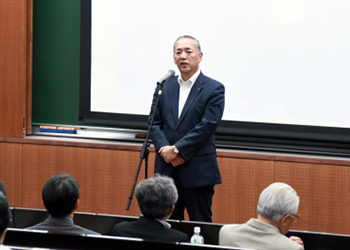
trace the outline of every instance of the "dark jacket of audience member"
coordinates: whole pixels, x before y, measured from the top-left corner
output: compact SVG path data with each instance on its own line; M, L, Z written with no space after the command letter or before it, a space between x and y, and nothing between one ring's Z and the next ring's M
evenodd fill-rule
M0 193L0 249L4 249L2 250L9 249L1 245L4 241L7 229L8 226L11 219L11 216L9 204L6 197L5 196L1 190Z
M178 197L177 190L172 179L168 177L164 177L157 175L155 176L141 181L137 187L136 194L137 201L142 215L138 220L130 222L123 222L119 223L114 226L112 234L118 236L133 237L151 240L167 241L174 242L188 242L189 240L188 236L184 233L171 228L170 224L165 221L171 214Z
M79 203L80 188L78 183L74 177L70 175L66 174L60 174L52 177L47 180L43 187L42 194L43 201L46 208L50 216L43 222L28 228L29 229L42 230L46 230L52 232L59 232L75 234L99 234L95 232L84 228L74 224L73 218L74 212L78 207Z

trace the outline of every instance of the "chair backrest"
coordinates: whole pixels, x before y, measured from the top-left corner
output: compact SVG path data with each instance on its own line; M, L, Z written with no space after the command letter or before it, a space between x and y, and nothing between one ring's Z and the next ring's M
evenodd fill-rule
M194 227L200 227L201 229L201 234L204 238L204 240L205 244L209 244L218 245L218 235L220 230L223 225L224 224L209 223L205 222L185 221L181 221L178 223L170 223L172 226L174 228L185 233L190 237L193 235L194 231Z
M85 228L96 232L97 230L96 218L96 214L94 213L79 212L75 212L74 215L74 222L75 224Z
M38 223L42 222L47 219L49 215L47 211L43 209L24 208L20 207L17 207L13 208L13 226L16 228L26 228L34 225Z
M116 250L114 249L123 250L138 250L142 249L163 250L224 250L243 249L239 248L223 247L211 245L201 245L185 243L173 243L157 241L150 241L134 238L110 236L90 235L83 236L79 235L74 235L54 233L49 233L45 231L34 231L21 229L9 228L4 243L4 245L15 249L21 247L29 248L27 247L39 248L80 250Z
M294 235L292 236L297 236L301 238L304 244L305 249L310 250L346 250L350 249L350 235L345 235L337 234L306 231L290 230L287 235L288 237Z
M112 235L112 230L115 224L126 221L131 221L136 220L140 217L132 216L117 215L105 214L97 214L96 217L96 229L95 231L103 235Z
M303 241L307 250L325 250L338 249L336 250L348 249L350 245L350 235L346 235L316 232L291 230L287 235L294 235L300 237ZM138 217L134 216L103 214L76 212L74 216L75 225L76 224L88 229L95 231L104 235L110 235L115 224L125 221L130 221L138 219ZM218 245L218 239L219 231L223 225L222 224L188 221L168 220L166 221L172 225L172 227L185 233L190 237L193 235L194 226L199 226L201 229L201 233L203 236L206 244ZM48 216L47 210L41 209L37 209L16 207L11 209L13 216L11 224L9 228L13 227L16 228L26 228L41 222L45 220Z

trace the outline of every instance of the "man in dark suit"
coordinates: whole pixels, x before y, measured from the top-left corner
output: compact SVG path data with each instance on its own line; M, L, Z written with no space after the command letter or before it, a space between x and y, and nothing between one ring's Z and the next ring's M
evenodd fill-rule
M141 181L137 187L136 192L136 196L142 216L138 220L130 222L122 222L115 225L113 229L112 234L117 236L134 237L151 240L155 240L175 242L185 242L189 241L189 237L186 234L172 228L165 220L171 215L178 196L176 188L172 179L168 177L164 177L156 175L156 176Z
M99 234L95 232L84 228L74 224L73 218L74 212L78 207L79 203L80 188L78 183L74 177L70 175L66 174L59 174L52 177L47 180L43 187L42 194L43 201L46 208L50 216L45 221L33 226L29 227L28 229L42 230L46 230L52 232L61 232L65 233L85 235L86 234Z
M181 74L173 77L164 82L162 92L152 128L151 136L157 152L155 160L155 173L173 177L179 192L179 198L171 219L184 219L184 209L187 209L190 220L211 222L211 208L214 191L214 185L222 183L217 161L214 135L223 115L225 89L223 85L217 81L206 76L200 71L199 66L203 56L198 40L190 36L181 36L175 41L173 58ZM153 113L160 86L157 86L153 99L150 118Z

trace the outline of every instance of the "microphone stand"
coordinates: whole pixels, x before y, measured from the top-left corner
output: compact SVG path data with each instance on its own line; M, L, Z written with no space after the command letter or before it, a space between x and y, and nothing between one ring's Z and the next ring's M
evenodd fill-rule
M141 150L139 163L138 166L131 191L129 197L126 209L128 211L130 207L132 200L133 195L136 185L137 181L141 168L143 160L144 158L145 160L145 179L147 179L148 171L148 158L149 152L148 148L150 143L149 144L149 139L152 128L155 115L157 111L158 104L160 97L162 94L163 83L160 83L159 86L158 94L151 119L146 137Z

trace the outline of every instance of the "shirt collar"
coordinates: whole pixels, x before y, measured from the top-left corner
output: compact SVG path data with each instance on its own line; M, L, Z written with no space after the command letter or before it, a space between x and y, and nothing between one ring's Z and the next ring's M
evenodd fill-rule
M179 75L178 79L178 83L181 85L185 83L188 83L193 84L197 79L200 73L200 69L197 70L197 71L191 78L186 81L183 80L181 74Z
M267 231L269 232L280 233L279 229L276 227L272 225L266 223L254 218L252 218L246 223L249 225L253 227L257 228L261 230Z
M68 221L66 222L70 221L68 222L74 223L74 221L71 217L67 216L57 217L53 217L50 215L49 214L49 219L53 221Z
M171 225L165 221L160 219L154 219L160 222L165 228L169 228L170 230L171 226Z
M171 228L171 224L170 224L165 221L161 219L154 218L154 220L155 220L161 223L165 228L169 228L170 229ZM147 218L141 213L140 217L142 217Z

